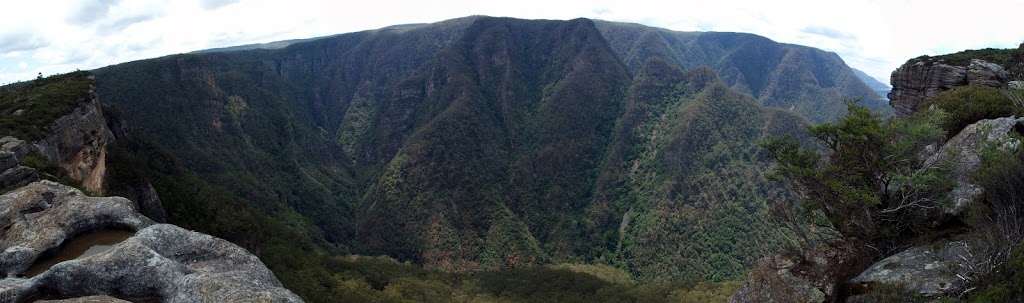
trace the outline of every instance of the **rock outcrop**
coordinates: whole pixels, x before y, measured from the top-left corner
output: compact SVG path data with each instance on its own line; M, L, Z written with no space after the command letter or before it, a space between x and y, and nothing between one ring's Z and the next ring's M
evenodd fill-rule
M35 181L39 179L35 170L31 168L20 165L20 161L28 154L29 150L27 144L23 141L9 136L0 138L0 192L5 191L11 188L22 186Z
M953 241L942 245L934 245L930 244L911 248L886 258L874 264L851 281L863 288L868 289L877 284L885 284L893 286L897 286L922 296L933 298L951 295L950 291L955 291L968 282L968 277L972 277L972 270L975 264L982 262L975 257L982 255L977 244L972 244L965 241Z
M162 206L162 202L153 186L146 179L130 180L130 184L126 184L125 180L114 180L118 188L111 189L109 185L111 180L106 169L108 148L118 143L119 135L125 135L119 138L131 141L131 137L126 134L131 130L126 122L116 119L109 119L101 106L97 93L94 77L85 73L68 76L80 82L89 84L76 86L79 90L60 101L70 108L62 111L60 116L42 128L45 134L29 143L10 136L0 137L0 151L8 151L14 153L18 159L22 159L30 153L36 153L62 168L70 178L80 183L81 187L92 193L101 194L112 194L126 197L136 202L140 212L158 222L166 222L167 215ZM0 169L0 190L26 184L38 179L34 170L25 167L6 173ZM38 89L47 90L51 84L44 84ZM116 132L111 130L110 125L117 125ZM67 89L60 87L53 89Z
M158 298L165 302L302 302L299 298L284 288L269 269L257 258L244 249L224 240L186 230L170 224L158 224L146 228L108 252L86 258L59 263L33 280L39 285L63 296L82 296L102 294L126 298Z
M981 155L986 148L996 148L1006 150L1015 150L1019 147L1021 142L1009 135L1017 124L1024 122L1024 118L1005 117L996 119L981 120L964 128L960 133L945 143L939 151L925 160L924 167L934 167L938 165L949 165L952 180L956 183L954 189L949 193L952 203L942 209L945 215L959 215L967 204L977 199L983 193L983 189L970 181L971 174L979 168L982 160Z
M95 91L96 87L92 83L88 92L84 93L77 101L78 106L71 113L57 119L46 128L47 136L33 143L39 152L53 162L58 164L67 171L70 177L81 182L84 188L96 192L102 192L102 186L105 173L105 148L113 136L108 129Z
M0 196L0 225L3 229L0 245L0 271L9 277L21 275L42 255L54 251L65 241L77 235L97 230L112 228L137 230L154 223L136 212L133 201L118 197L88 197L76 189L53 182L43 180L20 188Z
M68 299L54 300L50 300L36 301L43 303L131 303L127 301L108 296L89 296L87 297L83 297Z
M933 58L917 58L908 61L891 74L891 80L892 90L889 94L890 104L895 110L899 117L908 116L918 110L919 105L926 99L958 86L971 85L979 85L995 87L1006 87L1010 79L1010 73L1000 65L973 58L967 66L957 66L945 64Z
M6 136L0 139L0 151L10 152L14 154L18 159L23 159L30 152L30 148L28 143L22 140L10 136Z
M1008 70L997 64L978 59L972 59L967 68L967 84L972 85L996 87L1003 87L1007 86L1009 80L1012 80Z
M27 184L32 182L38 180L38 176L35 170L31 168L19 165L18 157L13 153L4 151L0 151L0 191L2 191Z
M0 281L0 302L21 302L40 294L63 298L80 298L70 302L116 302L100 296L109 296L130 300L155 299L165 302L301 302L300 298L284 288L269 269L256 257L244 249L221 239L166 224L156 224L134 211L134 202L118 197L97 198L85 196L76 189L48 181L39 181L0 196L0 222L3 228L0 244L0 267L8 276ZM76 235L103 228L116 228L137 230L136 234L105 252L79 259L60 262L30 279L18 277L41 256L58 249L63 243Z
M858 263L856 248L851 242L836 241L830 244L822 244L809 254L810 258L801 258L797 256L777 254L758 262L747 279L741 287L730 299L729 303L758 302L824 302L836 299L838 290L836 286L842 284L844 273L862 263Z

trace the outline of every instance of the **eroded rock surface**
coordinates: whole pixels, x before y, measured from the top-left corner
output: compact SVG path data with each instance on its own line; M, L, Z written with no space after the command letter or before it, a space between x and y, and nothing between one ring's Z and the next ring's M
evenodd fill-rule
M948 215L957 215L961 213L965 205L977 199L983 193L983 189L970 181L971 174L981 166L981 154L987 148L995 148L1007 150L1016 150L1022 142L1008 135L1018 123L1024 122L1024 118L1005 117L1001 118L982 120L968 126L942 146L940 150L927 159L924 164L925 167L933 167L937 165L949 165L951 169L951 177L956 184L954 189L948 194L953 202L942 210Z
M966 278L971 276L970 271L973 265L979 262L975 257L980 250L976 246L964 241L955 241L940 245L932 244L914 247L886 258L876 263L850 281L859 284L866 288L870 288L874 284L882 283L901 287L918 294L929 297L949 296L949 292L966 283Z
M0 196L0 225L3 229L0 241L0 270L9 277L20 275L41 255L51 250L57 249L64 241L76 235L105 228L119 228L137 230L152 224L151 220L137 213L132 202L121 197L88 197L74 188L44 180L27 185Z
M256 257L244 249L224 240L166 224L156 224L136 211L133 202L119 197L86 197L76 189L49 181L39 181L0 196L0 224L3 228L0 244L0 268L8 277L0 281L0 302L22 302L35 295L42 293L62 298L78 298L68 302L116 302L100 296L108 296L131 300L157 299L163 302L301 302L300 298L284 288L269 269ZM104 228L117 228L137 230L136 234L105 252L91 256L57 263L39 275L29 278L18 277L44 254L59 248L62 243L77 235Z
M972 59L967 67L968 85L972 85L996 87L1005 87L1010 79L1011 80L1009 71L997 64L978 59Z
M968 66L958 66L948 65L941 62L933 62L933 58L920 58L910 60L892 73L890 81L893 88L889 95L890 103L900 117L908 116L920 109L919 105L926 99L958 86L971 85L998 87L1006 87L1010 78L1010 73L1000 65L977 59L972 59Z
M90 89L77 101L79 105L72 113L59 118L46 128L48 135L34 144L41 154L67 171L70 177L81 182L86 189L96 192L102 192L103 179L105 175L105 149L113 135L108 129L95 90L95 85L90 85Z
M22 140L15 138L11 136L7 136L0 138L0 151L9 152L13 153L18 159L23 159L30 151L28 143Z
M798 257L776 254L757 263L742 287L730 298L729 303L756 302L824 302L835 299L837 294L836 286L846 271L855 266L857 256L854 245L847 242L837 241L831 245L824 244L819 246L810 254L811 258L802 260Z
M19 165L18 157L13 152L0 151L0 191L2 191L27 184L32 182L38 180L38 176L35 170L31 168Z
M958 66L952 66L940 63L932 64L922 60L915 59L908 62L896 70L891 75L890 83L893 87L889 95L890 105L895 109L898 116L904 117L910 115L917 110L921 102L944 91L966 84L966 68Z
M37 301L43 303L129 303L131 302L107 296L86 296L88 297L83 297L68 299L53 300L49 300Z
M126 298L159 298L165 302L302 302L299 298L284 288L269 269L257 258L244 249L224 240L207 235L189 231L170 224L157 224L141 230L133 237L117 245L110 251L86 258L59 263L38 277L38 283L63 296L81 296L93 294L106 294Z

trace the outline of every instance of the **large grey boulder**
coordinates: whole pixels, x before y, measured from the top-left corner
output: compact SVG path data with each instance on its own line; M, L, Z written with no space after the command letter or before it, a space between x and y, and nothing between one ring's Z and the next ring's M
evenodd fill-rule
M934 298L951 295L960 286L964 286L972 276L972 268L981 261L974 256L981 256L981 248L976 244L963 241L954 241L941 245L929 244L908 249L877 262L850 281L868 289L879 283L900 287L912 292L928 297Z
M141 230L133 237L117 245L111 250L91 257L59 263L38 277L37 283L63 296L79 296L102 294L126 298L158 298L165 302L301 302L301 299L283 287L270 270L256 257L244 249L224 240L207 235L189 231L170 224L156 224Z
M30 147L25 141L15 138L11 136L7 136L0 138L0 151L5 152L10 152L15 154L16 158L20 160L24 158L30 151Z
M3 229L0 233L0 271L10 277L24 273L40 255L57 248L66 240L77 235L102 229L113 228L137 230L154 223L151 220L137 213L132 202L121 197L87 197L80 191L71 187L44 180L27 185L0 196L0 225Z
M944 144L938 152L930 156L924 163L924 167L934 167L938 165L948 165L951 169L951 177L956 184L949 196L951 203L943 208L944 213L950 215L959 215L963 210L965 205L979 198L983 192L981 186L971 183L970 176L981 166L981 153L988 148L993 148L1007 150L1016 150L1022 142L1008 135L1018 123L1024 122L1024 118L1005 117L1003 118L982 120L968 126L955 136Z
M16 167L2 171L0 171L0 191L25 185L32 182L39 180L36 170L32 168L24 166L16 166Z
M978 59L972 59L967 68L967 72L969 85L987 86L994 87L1004 87L1010 79L1010 73L1004 68L997 64Z
M780 254L776 254L757 263L739 290L729 298L729 303L760 302L825 302L835 300L837 296L837 285L844 283L843 278L847 269L857 267L857 246L854 242L846 240L837 240L829 243L819 245L804 257Z
M15 153L6 151L0 151L0 191L6 190L10 188L21 186L38 180L38 176L36 173L35 169L19 165L19 159Z
M69 299L54 300L50 300L36 301L42 303L131 303L127 301L108 296L88 296L86 297L81 297Z
M41 292L63 298L80 298L69 302L120 302L108 296L131 300L156 299L162 302L301 302L300 298L283 287L273 274L258 258L242 248L227 241L167 224L156 224L136 211L134 202L118 197L86 197L79 190L49 181L39 181L0 195L0 268L8 277L0 281L0 302L22 302ZM62 244L79 234L110 228L129 229L137 232L131 237L115 245L109 250L92 256L60 262L31 278L19 277L43 255L58 250Z
M890 82L893 87L888 96L891 106L896 110L897 116L902 117L908 116L917 111L920 104L928 98L955 87L967 84L967 71L966 67L954 66L914 59L892 72Z
M792 259L779 255L775 255L757 265L743 285L729 300L730 303L759 302L795 302L810 303L825 302L827 296L826 292L815 285L816 283L809 278L793 272L797 265Z
M19 160L13 152L0 151L0 172L5 171L12 168L18 166Z
M889 94L890 104L896 111L898 117L906 117L921 109L920 105L924 100L956 87L968 85L1000 87L1006 87L1011 79L1010 74L1006 69L997 64L978 59L972 59L967 66L958 66L945 64L941 59L929 58L916 58L908 61L891 74L890 82L893 88Z

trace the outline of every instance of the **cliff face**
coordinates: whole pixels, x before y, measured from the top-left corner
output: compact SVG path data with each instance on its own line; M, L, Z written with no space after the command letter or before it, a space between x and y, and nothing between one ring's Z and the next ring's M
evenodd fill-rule
M963 66L949 65L939 59L922 57L910 60L892 73L891 78L892 90L889 95L890 103L900 117L905 117L918 110L919 104L926 99L958 86L971 85L979 85L995 87L1006 87L1011 78L1009 72L1000 65L977 59L970 60L969 64Z
M141 212L159 222L164 222L167 217L159 197L151 184L144 179L136 178L130 182L123 180L112 180L107 168L109 151L119 139L131 144L130 128L123 119L105 114L96 91L95 78L86 72L76 72L37 80L20 86L5 87L0 92L0 110L12 112L0 120L0 158L5 159L0 167L0 190L5 190L32 182L42 177L79 185L84 189L95 194L113 194L125 196L137 202ZM56 164L55 168L48 168L39 173L33 168L18 163L31 162L38 166L46 162ZM112 187L112 182L121 185Z
M33 143L39 152L51 161L60 165L69 175L73 179L81 183L88 190L99 193L103 193L103 185L106 168L105 157L105 151L106 147L113 136L106 126L94 84L90 84L88 92L82 92L81 96L75 101L77 105L72 112L57 119L51 124L45 128L49 135Z

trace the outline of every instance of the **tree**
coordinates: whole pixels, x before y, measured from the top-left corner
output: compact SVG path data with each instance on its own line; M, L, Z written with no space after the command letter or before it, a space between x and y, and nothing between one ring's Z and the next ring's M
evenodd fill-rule
M921 214L936 211L949 184L945 168L934 165L925 168L920 150L931 144L938 144L944 137L944 132L937 126L941 119L941 111L930 111L908 119L884 122L880 116L853 102L846 102L850 113L834 122L809 127L809 132L819 142L817 147L804 146L787 136L770 138L761 144L778 163L770 177L792 190L793 198L773 204L773 216L785 227L793 232L805 245L831 238L844 238L857 240L882 252L894 245L886 243L915 233L928 224Z

